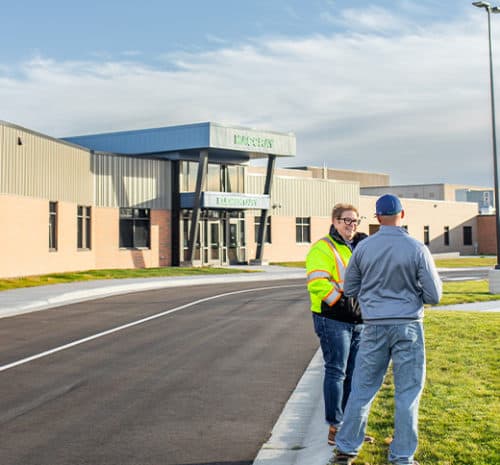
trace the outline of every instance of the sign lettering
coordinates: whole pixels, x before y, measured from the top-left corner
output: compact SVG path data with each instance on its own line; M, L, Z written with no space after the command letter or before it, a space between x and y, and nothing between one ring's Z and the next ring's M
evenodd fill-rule
M248 147L253 147L271 149L273 148L273 139L263 137L235 134L233 141L235 145L242 145Z

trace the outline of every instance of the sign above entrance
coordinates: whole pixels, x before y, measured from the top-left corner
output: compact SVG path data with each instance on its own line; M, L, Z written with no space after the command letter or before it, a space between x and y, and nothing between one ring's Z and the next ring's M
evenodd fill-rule
M234 134L234 145L241 145L250 148L254 148L256 147L261 148L272 149L273 148L274 140L271 138L244 135L238 134Z
M240 194L235 193L213 192L203 192L202 207L205 208L240 209L269 209L269 205L270 203L268 195Z
M234 126L229 126L213 122L205 122L185 125L126 131L70 137L63 140L100 152L106 152L139 156L153 155L158 158L174 159L189 159L194 156L198 159L200 150L208 150L212 156L216 155L227 161L238 164L251 159L267 158L270 154L279 157L290 157L296 155L296 139L294 133L285 133Z
M270 205L270 199L268 195L216 192L207 191L202 193L201 208L208 209L240 210L253 209L269 209ZM181 193L181 208L193 208L194 204L194 193Z
M256 154L265 154L281 156L295 156L296 150L296 141L294 135L269 131L261 131L245 128L226 126L214 123L210 123L210 147L219 148L228 150L245 151Z

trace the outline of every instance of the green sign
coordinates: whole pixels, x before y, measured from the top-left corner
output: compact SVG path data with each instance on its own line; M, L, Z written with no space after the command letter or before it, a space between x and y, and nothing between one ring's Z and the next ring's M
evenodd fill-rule
M216 205L222 207L230 207L247 208L258 207L257 203L257 199L253 198L233 197L216 197Z
M263 137L234 134L234 145L242 145L248 147L252 147L269 149L273 149L273 139Z
M206 191L203 194L202 208L236 209L269 209L269 195L240 194L234 193L214 192Z

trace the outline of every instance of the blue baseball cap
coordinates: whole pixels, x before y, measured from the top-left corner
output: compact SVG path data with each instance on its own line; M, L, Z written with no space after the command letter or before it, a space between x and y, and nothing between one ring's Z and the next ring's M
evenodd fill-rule
M378 198L376 202L376 215L385 216L391 216L400 213L403 209L400 199L396 196L392 194L386 194Z

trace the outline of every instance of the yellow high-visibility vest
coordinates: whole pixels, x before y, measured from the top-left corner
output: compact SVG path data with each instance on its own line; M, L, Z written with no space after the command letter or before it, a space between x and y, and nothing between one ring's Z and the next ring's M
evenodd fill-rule
M306 259L307 285L310 297L311 305L311 311L320 314L322 300L330 307L334 306L342 296L345 271L352 253L351 249L347 245L337 242L329 234L312 245Z

